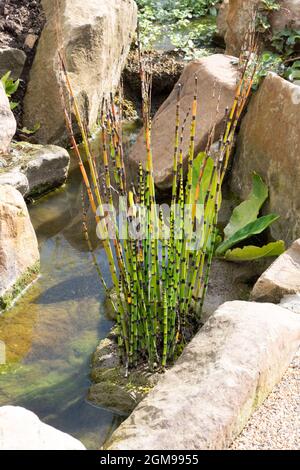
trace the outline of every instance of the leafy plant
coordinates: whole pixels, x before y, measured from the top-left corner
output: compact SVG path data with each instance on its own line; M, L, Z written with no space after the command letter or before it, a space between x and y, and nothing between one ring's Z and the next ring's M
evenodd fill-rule
M297 48L300 48L300 30L296 30L288 28L283 29L285 30L280 31L273 35L272 40L272 44L276 51L282 55L286 58L293 54Z
M210 45L216 30L216 20L206 20L195 22L195 19L208 15L214 18L217 14L216 6L220 3L220 0L138 0L139 14L140 38L144 48L148 49L152 49L161 36L168 37L173 45L186 55L186 60L201 55L199 48L199 42L202 52L204 49L203 44Z
M284 251L285 247L283 240L270 243L262 247L254 246L250 245L245 247L232 249L232 247L253 236L261 233L280 217L275 214L272 214L260 217L258 217L261 208L268 196L268 189L266 185L262 180L259 175L253 173L252 182L252 190L247 199L234 209L228 225L224 228L224 240L218 246L215 253L218 256L224 256L227 260L236 261L244 261L257 259L263 257L280 255Z
M5 91L6 94L9 99L10 100L11 96L16 92L18 88L20 83L19 79L14 81L11 77L11 73L9 70L1 79L1 81L4 87ZM10 108L13 110L17 107L19 103L10 101Z

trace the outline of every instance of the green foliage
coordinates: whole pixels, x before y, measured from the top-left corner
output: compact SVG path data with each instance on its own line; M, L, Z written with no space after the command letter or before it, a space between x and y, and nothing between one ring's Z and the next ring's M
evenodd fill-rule
M285 250L285 245L283 241L279 240L280 241L271 242L261 247L249 245L242 248L236 248L232 250L229 250L226 252L224 257L229 261L237 262L242 261L250 261L266 257L272 257L281 255Z
M240 229L229 238L223 241L218 247L216 251L216 256L224 255L225 252L233 246L250 237L261 233L280 217L275 214L268 214L270 215L263 216L248 224Z
M272 40L272 44L276 51L282 55L286 58L292 55L295 51L295 49L300 48L300 30L296 30L288 28L283 29L285 30L280 31L273 35Z
M270 13L274 11L278 11L280 9L280 5L278 0L261 0L256 16L256 29L258 32L266 34L270 30L271 26L269 21L269 17Z
M258 174L254 173L252 179L252 189L249 197L233 210L232 216L224 230L224 240L220 242L215 252L216 256L223 256L227 259L233 261L245 261L268 256L275 256L281 254L284 250L284 241L279 241L271 243L262 247L252 246L252 245L231 250L232 247L253 236L261 233L280 217L275 214L271 214L258 218L259 212L261 208L268 196L268 188Z
M292 82L296 80L300 80L300 60L297 60L291 65L286 68L284 74L284 78L285 78Z
M15 81L14 80L10 78L12 72L8 71L1 79L1 81L4 87L5 91L6 94L9 99L10 100L11 96L16 92L18 88L20 83L19 79ZM17 107L19 103L14 102L10 102L10 106L12 110L16 108Z
M213 36L216 30L216 23L215 18L217 14L216 6L221 2L219 0L138 0L139 12L140 37L144 48L149 49L153 48L161 36L169 38L172 45L176 48L185 53L187 59L193 58L200 54L198 48L203 49L203 44L209 45L212 41ZM197 19L202 18L208 14L212 19L197 21Z
M244 227L251 222L255 221L263 204L266 200L268 196L268 189L266 184L262 180L259 175L255 174L254 173L252 181L252 190L247 200L246 200L234 209L232 215L228 224L224 229L225 241L231 237L239 230Z

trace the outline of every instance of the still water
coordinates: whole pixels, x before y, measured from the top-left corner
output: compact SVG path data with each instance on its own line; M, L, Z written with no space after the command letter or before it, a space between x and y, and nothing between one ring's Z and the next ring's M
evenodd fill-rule
M82 237L81 184L81 177L78 171L73 171L65 187L41 199L29 207L31 219L37 234L41 257L41 276L28 290L11 310L0 316L0 339L6 343L7 364L0 367L0 406L10 404L23 406L36 413L41 420L78 438L90 449L99 448L109 433L120 423L122 418L108 411L90 405L85 399L89 385L89 370L90 358L100 339L107 334L112 324L105 316L104 303L104 293L92 266ZM107 270L103 249L97 247L97 255L103 269Z

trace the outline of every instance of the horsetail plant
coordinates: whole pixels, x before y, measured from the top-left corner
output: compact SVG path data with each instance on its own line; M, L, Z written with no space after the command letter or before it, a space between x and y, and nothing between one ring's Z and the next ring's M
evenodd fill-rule
M146 146L145 169L140 162L137 185L129 184L126 177L122 133L121 107L116 109L113 95L103 100L100 118L102 162L97 161L91 150L86 126L83 122L62 53L60 53L62 92L67 129L78 160L88 198L97 226L97 234L101 238L107 258L114 295L110 289L94 254L93 259L104 287L116 312L119 352L126 370L147 361L150 369L164 368L174 360L201 321L201 313L207 289L217 233L218 214L221 203L221 190L233 146L236 129L250 92L256 67L256 47L252 45L251 50L241 63L241 72L232 109L226 113L223 133L219 141L217 155L213 157L214 125L206 150L195 156L195 141L198 110L198 76L194 82L194 96L190 110L181 121L181 88L179 84L176 107L172 194L169 214L157 205L153 168L151 137L151 73L145 68L141 56L141 80L142 84L144 135ZM183 157L184 128L190 125L187 177L184 181ZM87 161L87 170L83 163L83 156L74 135L71 113L75 116L81 134ZM113 200L116 192L120 198L118 212ZM84 232L91 251L87 228L84 221Z

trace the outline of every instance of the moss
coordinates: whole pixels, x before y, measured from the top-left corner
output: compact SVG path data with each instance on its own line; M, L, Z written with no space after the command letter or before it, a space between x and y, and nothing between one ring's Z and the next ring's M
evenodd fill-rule
M0 312L5 310L10 307L12 303L22 292L37 276L40 270L40 263L36 262L33 266L28 269L16 282L3 296L0 296Z

